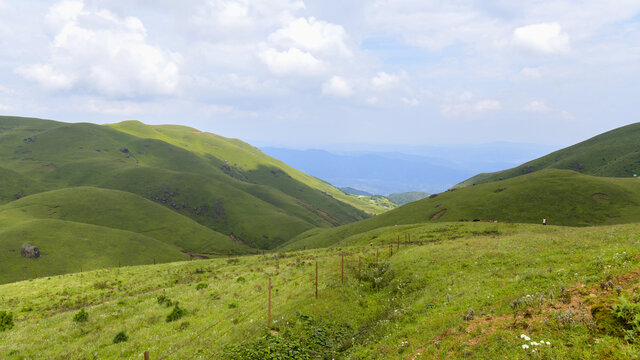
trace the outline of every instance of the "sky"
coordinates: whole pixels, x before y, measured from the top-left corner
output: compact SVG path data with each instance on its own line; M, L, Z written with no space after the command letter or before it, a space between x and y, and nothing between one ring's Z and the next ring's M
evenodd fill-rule
M381 145L413 146L507 142L565 146L636 121L640 78L640 0L537 0L533 1L497 0L370 0L366 1L234 0L185 1L163 0L90 0L40 1L0 0L0 114L39 117L71 122L113 123L133 118L149 124L182 124L260 145L299 148L325 148L342 144L359 144L372 150Z

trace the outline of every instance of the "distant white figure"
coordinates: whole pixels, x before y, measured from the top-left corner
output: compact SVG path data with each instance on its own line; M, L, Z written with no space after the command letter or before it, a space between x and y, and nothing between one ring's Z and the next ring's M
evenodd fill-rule
M546 225L546 218L543 218L542 223L544 225Z

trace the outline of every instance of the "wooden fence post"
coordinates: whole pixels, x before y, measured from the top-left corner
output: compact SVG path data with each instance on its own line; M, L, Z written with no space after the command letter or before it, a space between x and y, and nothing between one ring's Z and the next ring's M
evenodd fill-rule
M149 360L149 353L150 352L146 351L144 353L144 360Z
M379 263L379 248L376 248L376 267Z
M389 256L390 258L393 254L393 244L389 244Z
M268 329L271 329L271 288L272 290L271 282L271 278L269 278L268 297Z
M153 264L156 265L156 259L154 256L153 260Z
M358 282L362 281L361 280L361 259L359 256L358 261L359 259L358 268Z

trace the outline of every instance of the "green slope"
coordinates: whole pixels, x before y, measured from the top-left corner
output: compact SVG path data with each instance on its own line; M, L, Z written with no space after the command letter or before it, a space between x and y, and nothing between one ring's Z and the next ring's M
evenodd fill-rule
M337 211L345 211L336 207L334 202L327 201L327 197L336 199L372 214L377 214L387 211L388 207L367 200L356 196L347 194L325 182L289 166L281 161L271 157L254 147L237 139L226 138L215 134L202 132L189 127L172 125L150 126L137 121L125 121L120 123L109 125L111 127L127 133L141 137L158 139L177 146L184 148L208 158L213 157L224 161L225 170L237 177L256 183L267 184L306 202L314 204L318 203L325 212L333 213ZM341 216L348 216L353 217L354 213L350 212ZM309 188L319 191L320 193L309 191ZM361 218L358 213L354 216Z
M610 177L631 177L635 174L640 174L640 123L635 123L609 131L577 144L557 151L514 168L489 174L480 174L457 185L460 187L506 179L545 169L565 169L577 171L583 174Z
M37 219L49 219L75 222L134 232L154 239L188 252L206 254L246 253L250 250L245 246L190 219L141 197L127 192L86 187L77 187L45 192L25 197L0 207L0 219L11 219L16 222Z
M32 220L18 222L11 226L0 227L0 283L4 283L31 278L89 270L124 265L151 264L155 261L162 262L185 260L188 256L180 251L177 247L137 233L100 226L57 220ZM26 243L37 246L41 254L39 259L27 259L21 256L21 246ZM0 219L7 226L7 219Z
M424 240L424 245L399 246L390 258L386 249L395 240L396 229L386 229L374 239L354 239L355 246L262 256L252 256L105 269L77 274L35 279L0 286L0 310L12 313L14 326L1 332L0 355L1 359L141 359L148 350L152 359L279 359L288 360L311 359L523 359L636 359L640 346L628 338L640 334L639 329L627 325L608 312L615 304L628 303L623 314L631 319L638 314L637 299L640 259L638 255L639 224L582 228L494 223L437 223L402 229L416 240ZM158 299L176 301L186 312L175 322L165 320L173 310ZM267 298L271 292L271 328L267 327ZM129 340L114 344L114 336L124 330ZM73 321L80 308L88 314L85 322ZM542 347L523 340L522 333L533 341L549 341ZM315 266L319 269L317 297L315 296ZM611 281L614 289L599 285Z
M428 222L465 221L479 220L518 223L540 223L545 217L549 224L580 226L638 222L640 218L640 180L634 179L608 178L583 175L570 170L545 170L507 180L478 185L444 193L411 203L373 218L331 229L315 229L300 235L282 248L291 249L329 246L351 236L387 226Z
M122 123L134 127L138 136L126 132L118 126L102 126L84 123L70 124L46 120L0 117L0 177L6 180L0 188L0 202L10 201L20 196L47 190L81 186L100 187L131 192L144 197L225 235L239 239L254 247L271 248L306 230L316 227L330 227L355 221L366 217L365 213L324 192L297 180L272 164L273 160L249 145L237 140L225 139L220 143L209 143L205 140L214 137L186 127L174 126L151 127L137 122ZM243 163L232 162L226 158L232 158ZM172 136L161 136L165 132Z

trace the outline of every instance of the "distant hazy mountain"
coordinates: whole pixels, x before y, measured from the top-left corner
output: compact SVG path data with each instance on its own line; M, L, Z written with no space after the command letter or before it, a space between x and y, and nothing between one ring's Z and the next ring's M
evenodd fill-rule
M329 182L338 187L350 187L374 194L384 194L410 192L415 191L433 193L442 191L480 172L490 172L506 169L544 154L551 150L551 147L526 144L497 143L493 144L438 147L400 147L398 152L379 152L363 151L357 148L349 149L352 151L299 150L270 147L261 148L264 152L298 169ZM383 151L392 148L380 147Z

